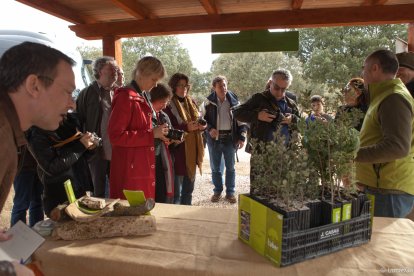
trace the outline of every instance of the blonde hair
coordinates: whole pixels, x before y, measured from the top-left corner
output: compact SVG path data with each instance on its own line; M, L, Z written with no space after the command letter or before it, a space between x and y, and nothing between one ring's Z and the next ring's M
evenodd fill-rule
M162 63L158 58L151 56L146 56L137 61L136 65L132 73L132 79L135 79L137 75L143 76L145 77L149 76L153 74L157 75L159 78L163 78L166 74L165 69Z

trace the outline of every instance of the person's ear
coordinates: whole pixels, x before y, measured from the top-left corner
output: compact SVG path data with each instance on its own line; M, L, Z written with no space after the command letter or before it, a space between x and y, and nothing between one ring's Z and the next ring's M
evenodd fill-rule
M43 84L41 84L39 79L36 75L32 74L28 76L24 82L24 86L26 91L30 96L35 98L39 97L40 91L40 86Z

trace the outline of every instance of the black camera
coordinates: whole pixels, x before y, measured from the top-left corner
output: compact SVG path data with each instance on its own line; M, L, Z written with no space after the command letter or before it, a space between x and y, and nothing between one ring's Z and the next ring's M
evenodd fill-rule
M205 119L201 118L199 118L197 122L198 122L199 125L203 126L207 125L207 121Z
M176 129L170 129L169 128L167 136L166 134L165 137L171 140L175 140L180 141L182 140L184 135L184 131Z
M92 133L91 134L91 141L94 145L94 147L98 147L102 146L103 143L102 138L101 138L94 132Z
M274 127L277 128L280 124L285 118L284 114L282 113L278 110L277 111L273 110L266 110L267 113L272 115L276 116L270 124Z

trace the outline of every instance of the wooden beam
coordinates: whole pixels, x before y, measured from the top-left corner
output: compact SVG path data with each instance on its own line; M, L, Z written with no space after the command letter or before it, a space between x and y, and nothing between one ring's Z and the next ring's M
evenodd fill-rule
M291 5L293 10L297 10L301 9L303 2L303 0L292 0L292 5Z
M203 6L206 11L209 15L214 15L218 14L218 10L216 5L215 0L199 0L200 2Z
M408 26L408 51L410 52L414 52L414 23L410 23Z
M360 5L363 6L379 5L384 5L388 0L364 0L364 2Z
M310 9L271 11L251 13L242 13L215 15L193 16L170 18L163 18L143 20L122 21L106 23L85 24L70 26L77 36L86 39L99 39L104 36L113 35L121 37L131 37L164 35L209 32L232 31L238 30L261 29L276 29L314 27L341 26L382 24L396 24L401 23L414 22L414 4L404 4L402 5L391 5L348 7L320 9Z
M102 39L102 43L103 55L106 56L110 56L114 57L120 67L122 67L122 62L123 64L122 57L122 45L121 38L114 36L104 36Z
M138 19L151 19L158 18L153 14L152 14L148 8L144 5L134 0L111 0L113 3L126 12Z
M59 2L55 1L33 0L15 0L21 3L32 7L39 10L75 24L90 24L98 22L94 18L90 17L82 16L79 12L59 3Z

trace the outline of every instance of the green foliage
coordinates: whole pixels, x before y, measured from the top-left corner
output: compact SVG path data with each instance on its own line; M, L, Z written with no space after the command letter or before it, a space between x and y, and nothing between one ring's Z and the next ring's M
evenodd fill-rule
M301 207L306 199L314 199L317 191L317 181L310 165L307 151L302 146L298 132L293 132L289 146L286 148L285 141L279 133L273 134L279 138L272 142L264 142L256 140L252 140L252 156L251 161L252 175L251 190L255 195L262 196L277 202L277 205L289 208L293 207L297 208ZM300 202L299 206L296 205Z
M300 122L299 127L304 136L303 143L309 155L310 165L318 174L321 180L322 186L322 198L326 196L326 191L330 191L331 201L337 194L340 198L339 188L343 177L348 177L352 184L354 167L352 161L359 147L359 132L353 128L363 115L361 111L356 109L351 112L343 113L340 119L323 122L319 120L304 122Z
M213 77L219 75L224 75L228 80L229 89L237 94L239 98L242 102L246 100L255 93L264 91L265 86L273 71L279 68L284 68L290 70L293 76L293 82L290 89L295 92L298 92L304 90L305 84L302 75L302 64L297 58L288 56L280 52L263 52L261 53L244 53L222 54L213 62L212 69Z
M199 70L194 70L190 76L191 89L190 92L191 97L195 100L197 104L201 104L210 93L211 87L211 82L213 78L211 73L209 72L201 73L197 71Z
M145 56L150 55L157 57L163 62L167 72L167 78L163 81L168 82L168 77L177 72L181 72L190 76L199 72L192 67L192 63L187 49L183 48L176 36L158 36L156 37L149 37L129 38L122 41L123 68L126 80L128 82L132 79L131 74L136 63L139 59ZM84 58L94 60L98 57L102 56L102 49L98 47L83 46L78 48ZM196 89L200 89L198 87L196 84Z
M77 49L81 54L82 58L85 60L89 60L93 61L99 57L103 56L102 52L102 48L100 47L96 47L92 46L82 45L83 46L78 46ZM86 66L90 75L92 79L94 79L93 74L93 72L91 64L90 64Z
M123 41L122 42L123 63L123 67L127 81L131 80L131 73L137 61L144 56L151 55L160 59L163 63L166 69L168 75L167 78L175 73L180 72L191 76L193 69L191 60L187 49L183 48L176 36L155 36L153 37L145 37L129 38Z
M377 49L382 48L393 50L395 46L395 41L397 37L403 38L407 37L407 25L373 25L370 26L336 27L305 29L300 29L300 49L296 56L304 63L304 77L314 83L324 83L337 89L342 88L349 79L360 75L363 63L366 56Z

